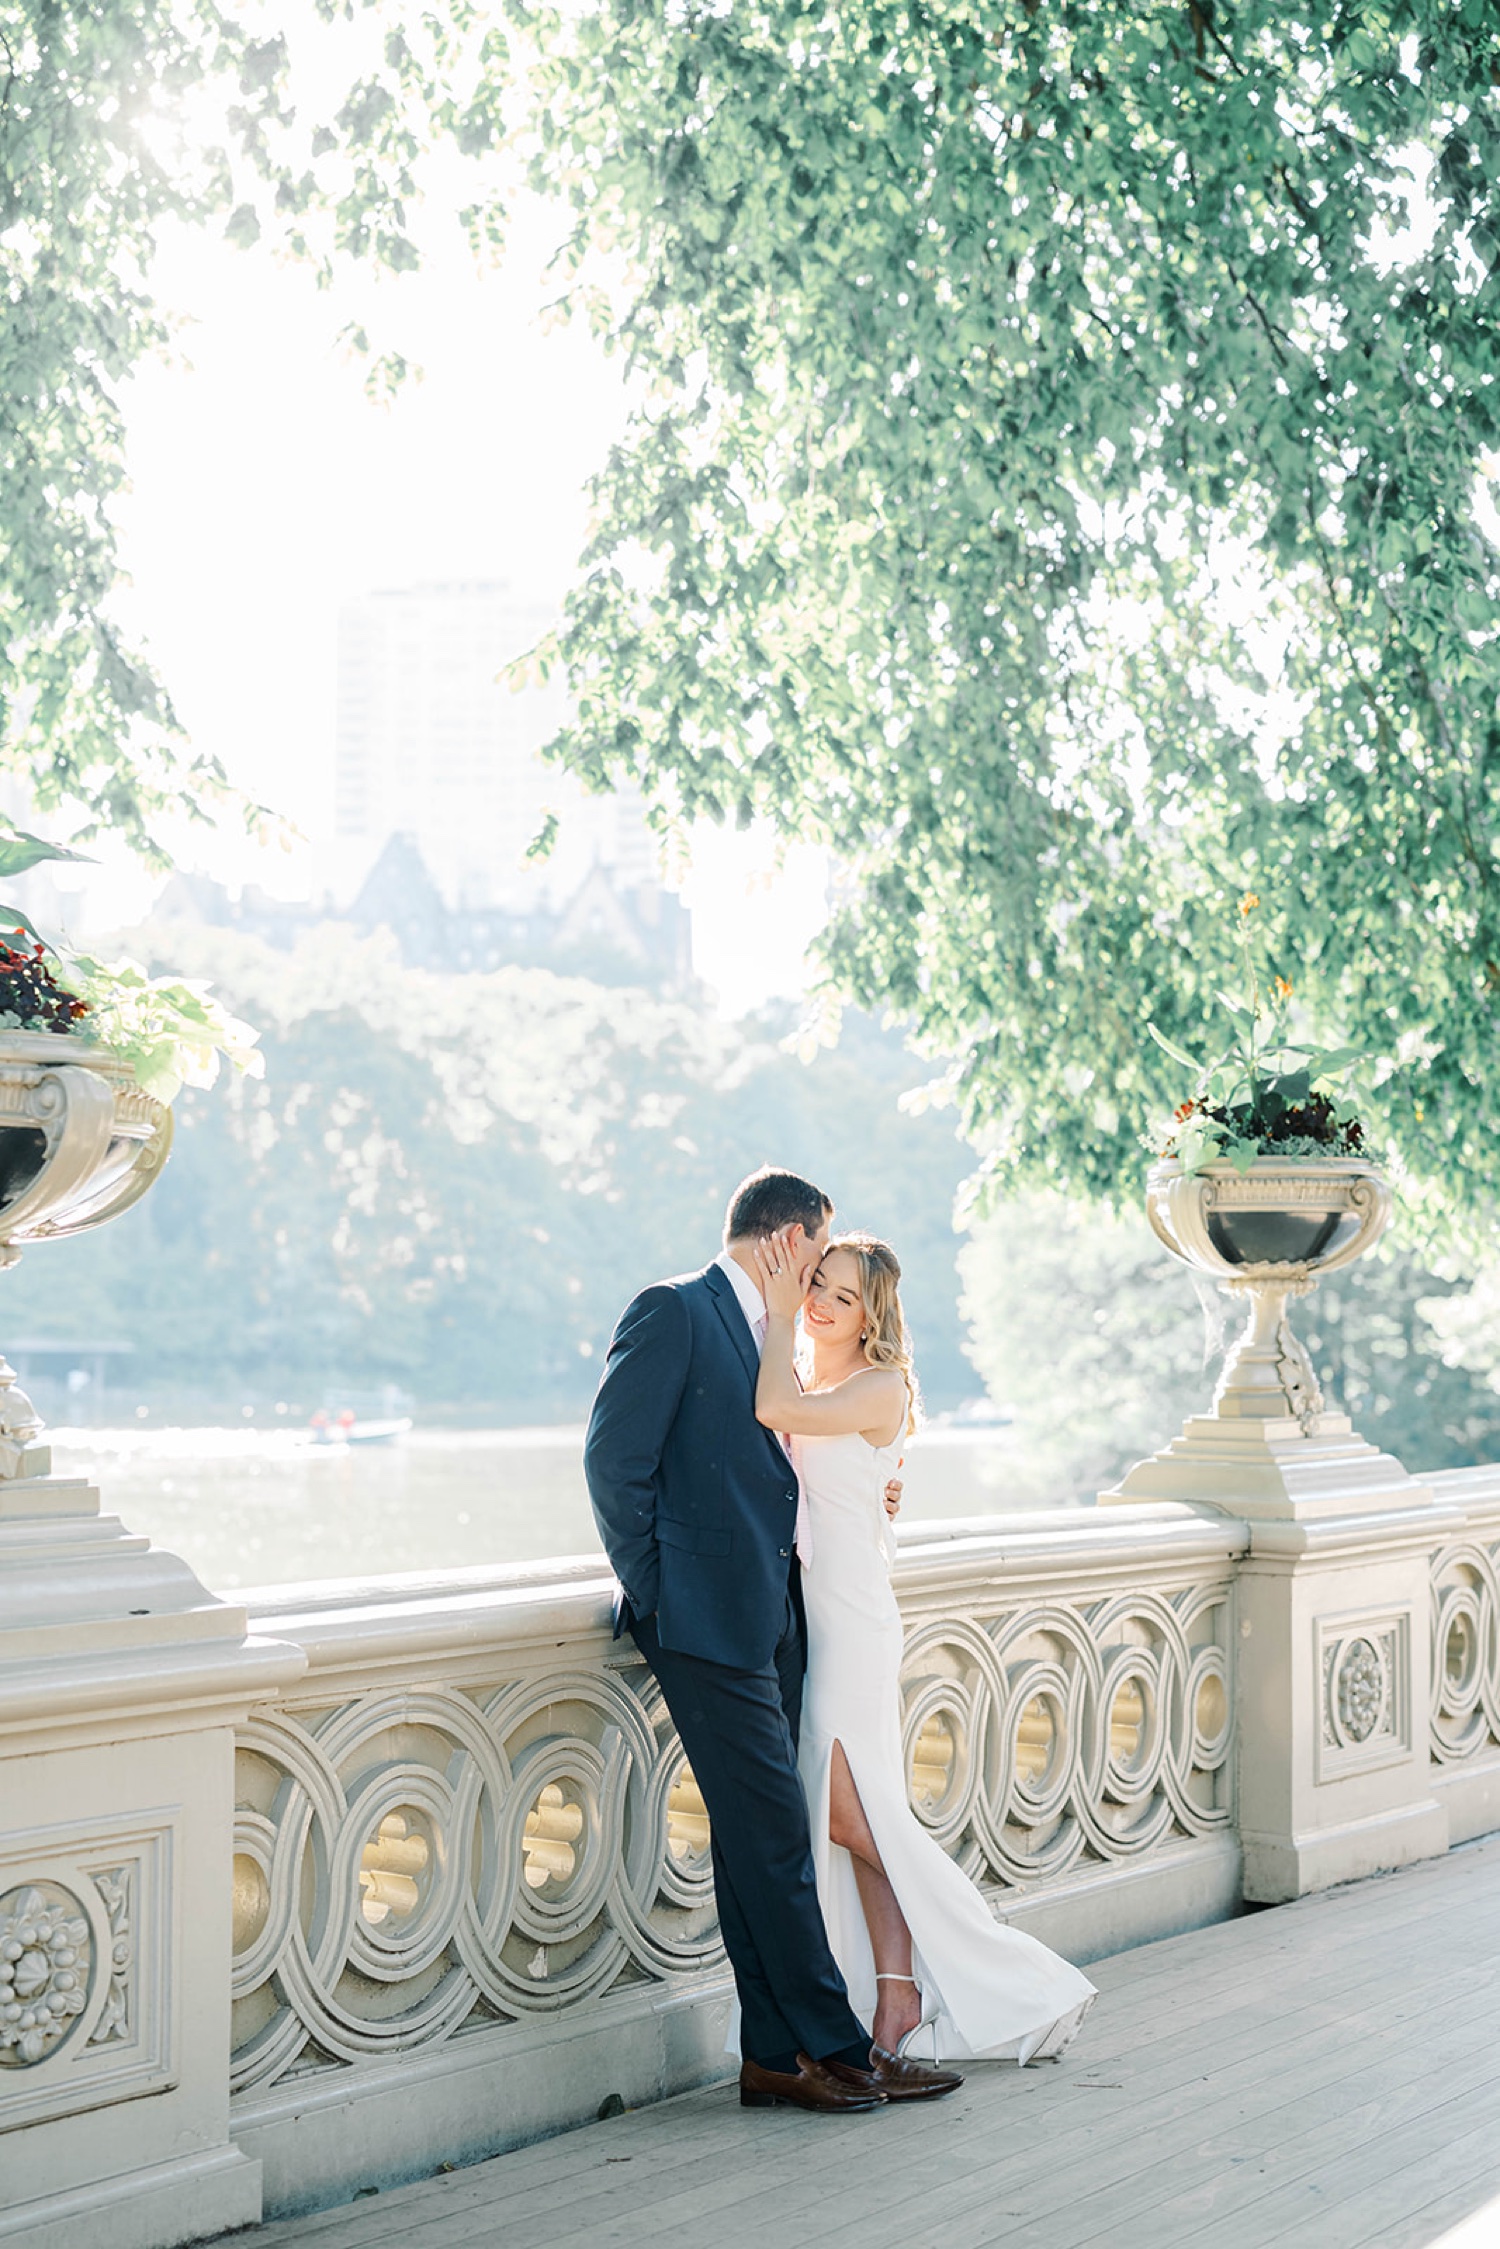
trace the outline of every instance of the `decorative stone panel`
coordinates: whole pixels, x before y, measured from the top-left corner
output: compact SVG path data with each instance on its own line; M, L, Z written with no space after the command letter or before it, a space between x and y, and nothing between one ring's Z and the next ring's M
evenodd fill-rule
M0 1849L0 2133L166 2087L172 2083L170 1926L173 1823L167 1817L158 1824L120 1828L105 1823L8 1835Z
M1405 1609L1381 1615L1316 1619L1316 1675L1320 1704L1315 1776L1321 1784L1401 1761L1411 1754L1414 1737L1411 1706L1410 1611Z

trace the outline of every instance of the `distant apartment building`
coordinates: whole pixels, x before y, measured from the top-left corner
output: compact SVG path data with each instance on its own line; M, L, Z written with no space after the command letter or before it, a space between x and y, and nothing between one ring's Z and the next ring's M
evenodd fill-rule
M621 887L634 889L656 880L655 849L635 791L594 799L538 754L565 715L565 699L557 684L514 691L497 677L503 666L530 649L556 621L555 612L498 581L457 581L374 592L344 606L339 619L335 812L336 835L344 843L368 842L373 855L395 834L412 838L451 904L464 907L523 906L539 896L575 889L591 866L606 866ZM554 862L538 871L527 867L524 853L551 809L561 814L562 830Z

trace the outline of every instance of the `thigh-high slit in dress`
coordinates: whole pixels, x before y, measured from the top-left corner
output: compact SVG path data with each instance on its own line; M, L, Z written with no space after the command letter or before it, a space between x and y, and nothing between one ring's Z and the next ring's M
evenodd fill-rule
M902 1623L889 1576L895 1547L883 1508L883 1486L894 1472L901 1444L876 1449L859 1433L793 1439L794 1456L808 1499L812 1546L802 1578L809 1652L798 1760L808 1798L819 1897L832 1947L856 2012L868 2025L876 2002L875 1964L849 1854L829 1838L832 1745L840 1742L884 1867L913 1938L913 1970L935 2024L910 2050L947 2059L1012 2059L1021 2063L1062 2052L1096 1996L1087 1977L1036 1939L995 1920L976 1886L919 1822L908 1803L901 1734Z

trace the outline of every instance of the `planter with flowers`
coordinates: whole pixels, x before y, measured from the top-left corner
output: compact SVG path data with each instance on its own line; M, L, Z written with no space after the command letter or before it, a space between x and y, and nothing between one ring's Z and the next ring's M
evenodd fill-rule
M1352 1435L1347 1417L1328 1413L1314 1370L1289 1321L1288 1304L1374 1246L1390 1221L1391 1188L1341 1087L1358 1053L1320 1048L1295 1035L1290 1021L1291 983L1279 976L1261 979L1245 927L1259 902L1251 895L1239 908L1249 996L1218 995L1230 1023L1227 1045L1209 1061L1199 1060L1151 1025L1155 1042L1190 1075L1193 1089L1150 1143L1159 1157L1147 1180L1146 1213L1159 1239L1173 1255L1249 1304L1249 1323L1228 1356L1209 1414L1195 1419L1168 1452L1138 1466L1108 1498L1211 1496L1200 1488L1209 1463L1224 1503L1277 1514L1302 1510L1287 1476L1333 1474L1343 1491L1345 1467L1359 1481L1411 1488L1403 1470Z
M171 1102L184 1083L210 1083L224 1055L244 1070L259 1067L253 1033L226 1013L201 987L167 978L154 979L132 961L105 963L44 941L23 911L0 901L0 1268L13 1265L26 1245L82 1232L124 1212L146 1192L165 1164L172 1141ZM0 1359L0 1477L40 1472L46 1464L32 1443L37 1419ZM78 856L21 833L0 836L0 879L13 877L43 860Z

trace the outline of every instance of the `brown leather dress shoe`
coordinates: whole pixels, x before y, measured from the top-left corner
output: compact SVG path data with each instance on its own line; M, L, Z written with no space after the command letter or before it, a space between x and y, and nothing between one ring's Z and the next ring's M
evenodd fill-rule
M827 2113L849 2113L876 2108L884 2104L885 2095L871 2074L834 2063L822 2064L799 2052L797 2074L772 2071L748 2058L743 2059L740 2074L740 2105L752 2108L789 2105Z
M965 2081L960 2073L900 2056L878 2046L872 2046L871 2078L889 2101L937 2098L958 2089Z

